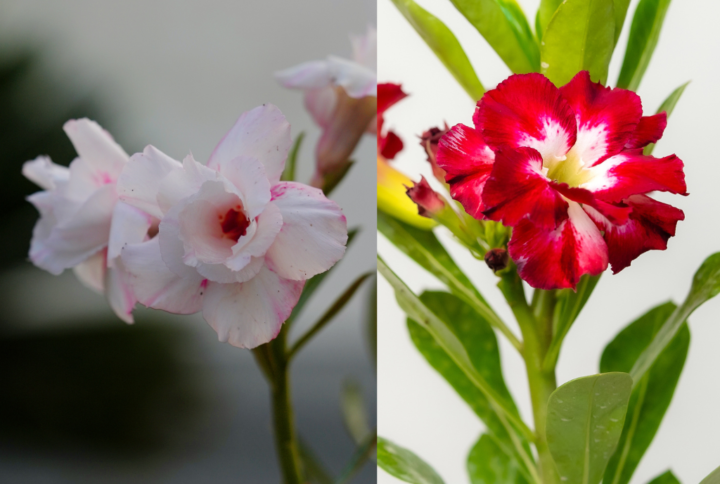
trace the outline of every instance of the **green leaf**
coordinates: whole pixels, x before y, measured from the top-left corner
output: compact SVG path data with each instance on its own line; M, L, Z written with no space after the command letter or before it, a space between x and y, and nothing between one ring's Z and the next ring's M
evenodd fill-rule
M348 380L344 382L341 394L341 405L345 426L353 440L358 444L365 440L370 432L367 414L360 385L355 380Z
M613 0L566 0L558 7L557 11L550 21L543 37L541 49L541 70L556 86L562 86L571 80L574 75L583 70L589 71L591 79L596 82L607 83L608 67L615 43L615 22Z
M452 293L462 298L469 304L489 323L504 334L517 349L521 347L520 341L508 328L487 303L479 292L450 256L432 231L420 230L383 213L378 210L377 217L378 230L392 243L426 270L432 274L445 284Z
M355 162L351 160L346 161L339 170L333 172L325 177L322 188L323 192L325 196L329 196L345 177Z
M512 413L519 418L519 413L504 381L496 337L492 329L482 317L460 298L446 292L426 291L420 297L421 302L448 327L462 344L470 359L473 367L485 380ZM484 423L508 459L512 455L512 461L517 462L515 455L519 459L530 454L526 441L519 442L525 449L522 456L512 439L517 436L509 434L507 427L486 395L480 390L475 385L433 337L425 326L408 317L407 323L411 338L416 347L434 369L439 372L466 402Z
M716 468L713 472L700 482L700 484L720 484L720 467Z
M296 163L298 154L305 134L304 132L300 132L296 138L287 158L284 170L281 177L281 181L294 181L296 174Z
M636 468L653 439L670 404L688 352L690 337L689 329L685 324L661 354L639 384L633 390L622 434L616 451L607 467L604 480L605 484L628 484ZM605 349L601 359L600 372L627 372L631 369L641 352L645 349L664 322L676 307L673 303L668 302L651 310L623 329Z
M445 483L432 467L415 454L409 450L399 446L381 437L378 437L377 446L377 458L378 466L393 476L405 482L413 484L443 484Z
M621 34L624 24L628 8L629 8L630 0L614 0L615 26L615 36L614 43L617 44L618 39Z
M385 263L379 255L377 258L378 270L394 289L395 295L400 308L411 318L420 323L431 334L434 339L466 376L485 396L492 404L498 414L509 421L523 435L529 440L533 439L533 433L517 415L517 410L508 406L508 400L497 393L494 389L476 369L463 344L449 327L429 309Z
M571 289L559 290L557 297L557 301L553 315L553 335L551 343L543 363L543 368L547 371L554 369L557 363L562 343L570 328L577 318L592 293L601 276L596 276L584 275L580 280L575 291Z
M538 72L540 65L540 58L539 49L526 18L522 10L515 0L451 0L453 4L479 32L507 65L515 73L521 73Z
M372 363L377 371L377 277L374 277L371 283L371 287L367 295L367 299L365 321L365 330L366 340Z
M367 435L358 445L352 457L341 473L339 478L337 479L336 484L345 484L351 481L353 477L363 466L366 462L372 458L373 451L376 447L377 441L377 436L375 430L373 432Z
M689 81L674 90L663 102L657 112L658 113L665 111L669 119L678 101L686 88L690 82ZM653 142L644 148L643 154L647 156L651 155L654 149L655 145Z
M563 385L554 391L548 402L547 435L549 448L562 481L580 484L598 484L601 480L607 464L616 447L621 434L631 392L632 380L627 373L607 373L575 379Z
M395 5L457 81L474 101L478 101L485 91L460 43L452 32L445 24L411 0L392 0Z
M675 335L694 310L720 293L720 252L708 256L694 276L690 291L682 305L677 308L668 318L645 350L636 361L630 373L636 386L665 348L673 339Z
M522 476L517 465L513 460L509 459L506 453L502 450L493 437L487 434L483 434L470 451L467 461L467 468L470 478L471 484L526 484L527 480Z
M649 64L658 41L662 26L669 5L671 0L640 0L634 15L622 68L617 81L617 87L637 91L643 76Z
M681 484L679 480L671 471L667 471L652 480L647 484Z
M541 0L536 19L536 31L538 38L541 42L545 32L551 19L559 7L563 0Z

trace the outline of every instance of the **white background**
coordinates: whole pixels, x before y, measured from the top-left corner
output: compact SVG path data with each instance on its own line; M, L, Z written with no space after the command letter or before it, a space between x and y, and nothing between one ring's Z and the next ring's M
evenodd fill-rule
M618 275L605 274L565 342L558 368L559 384L576 377L597 373L601 351L621 328L651 307L667 300L683 301L693 273L708 254L720 250L720 158L718 154L720 97L718 90L720 31L717 25L720 3L703 0L687 0L670 5L658 46L639 90L646 113L653 113L670 92L689 79L693 81L678 104L655 155L677 154L684 162L690 197L661 197L684 210L687 219L680 223L667 251L646 253ZM379 288L379 365L378 402L380 435L409 448L428 461L449 484L469 483L465 467L466 455L484 428L475 415L413 347L405 326L405 317L395 302L390 286L381 278ZM720 300L711 301L691 316L691 348L673 400L660 429L634 475L633 483L641 484L670 468L684 484L695 484L720 464L720 351ZM417 180L421 172L433 182L430 170L416 136L429 127L447 121L450 126L460 122L470 125L474 104L390 2L378 0L379 46L378 81L402 83L409 97L388 111L386 125L400 134L406 146L396 165ZM419 4L444 21L457 35L486 89L490 89L511 73L467 20L446 0L418 0ZM495 285L496 279L484 265L460 249L442 230L437 230L459 264L506 322L513 318ZM378 251L415 292L441 287L440 283L417 266L379 234ZM524 367L514 350L503 341L501 349L506 380L527 422L532 420ZM609 83L614 85L620 68L630 23L637 1L633 0L630 7L622 35L610 69ZM519 0L529 19L534 19L538 0ZM379 470L379 483L400 482Z

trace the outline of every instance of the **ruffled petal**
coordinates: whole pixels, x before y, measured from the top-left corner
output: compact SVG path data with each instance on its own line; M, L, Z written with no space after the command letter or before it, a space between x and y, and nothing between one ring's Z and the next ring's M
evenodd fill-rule
M642 106L639 96L631 91L618 88L614 89L592 82L587 71L581 71L567 84L559 89L561 94L575 112L577 123L577 140L570 156L578 156L585 166L591 166L620 151L635 131L642 115Z
M202 301L207 281L194 270L188 272L185 277L181 277L170 271L163 261L160 251L159 241L157 237L140 244L124 246L121 256L125 269L129 275L128 279L139 302L146 306L178 314L191 314L199 311L202 307Z
M105 287L105 277L107 258L105 250L101 250L94 255L72 268L76 276L84 286L100 294L104 293Z
M290 132L290 125L280 110L275 105L265 104L242 114L230 131L224 136L211 155L206 166L224 173L227 166L240 156L252 157L262 161L265 166L265 171L271 185L278 182L284 169L286 159L292 143Z
M284 182L272 187L273 200L282 213L283 225L273 244L268 250L266 260L270 268L281 277L296 280L304 280L329 269L344 255L347 238L347 220L336 203L327 199L320 190L293 182Z
M274 203L270 203L266 207L262 214L257 218L257 224L254 232L245 237L241 237L236 245L232 247L233 255L224 262L226 266L234 271L239 271L251 262L251 258L263 257L271 246L284 225L283 218L280 208Z
M331 56L327 59L328 68L334 80L335 85L342 87L349 96L356 99L370 96L374 97L377 96L377 75L375 71L358 63L337 57Z
M129 158L127 154L114 140L110 134L93 121L85 118L66 122L63 128L81 158L91 167L95 177L103 184L116 180Z
M632 149L639 148L643 148L651 143L655 143L661 139L667 124L667 112L662 112L652 116L645 116L641 118L635 130L625 144L625 148Z
M176 167L165 176L159 184L156 196L160 210L166 214L171 208L175 206L181 201L197 193L202 185L207 181L213 181L222 179L218 172L203 165L195 160L191 154L183 160L181 167Z
M207 289L203 306L203 316L213 329L217 332L219 340L241 348L254 348L275 338L279 332L284 321L289 317L301 294L305 282L283 279L264 266L256 276L244 283L228 284L209 283Z
M599 230L581 207L576 202L569 202L568 217L557 229L543 229L535 225L528 219L523 220L515 227L508 247L510 255L517 265L520 276L534 288L543 289L575 288L582 274L597 275L604 271L608 264L608 249Z
M609 260L613 273L617 273L626 267L641 254L649 250L665 250L670 237L675 235L676 226L678 221L684 220L684 214L681 210L653 199L644 195L633 195L624 202L633 210L625 224L615 224L606 217L592 209L586 209L588 213L600 230L604 231L604 237L607 243L609 252Z
M52 190L56 188L58 184L66 183L69 179L70 173L68 168L60 165L54 164L48 156L40 156L35 159L24 163L22 169L22 174L28 179L45 190Z
M446 172L445 180L450 186L450 193L452 198L460 202L468 214L478 219L485 218L482 212L484 208L482 196L483 189L487 180L490 176L495 158L495 154L486 144L477 130L459 123L440 139L436 156L438 166Z
M153 222L152 217L146 213L132 206L122 202L118 202L115 206L112 217L108 246L107 258L111 261L120 255L122 247L128 244L134 244L142 242L145 240L147 233Z
M687 195L683 162L675 154L662 158L642 155L641 150L633 150L620 153L589 169L594 178L580 186L595 193L596 197L609 202L617 202L636 194L643 194L653 191L664 191L676 194Z
M487 144L494 150L504 146L514 147L531 147L538 151L547 162L562 160L576 141L576 125L575 114L558 90L544 75L533 73L531 74L513 75L498 85L496 89L486 92L478 104L474 119L475 124Z
M568 204L558 192L551 186L550 182L543 173L543 160L536 150L528 148L497 150L492 173L485 185L482 195L485 206L484 215L493 220L500 221L507 226L516 226L524 217L529 217L533 224L542 229L553 229L567 218Z
M632 209L624 205L615 205L596 199L593 193L582 188L574 187L569 187L568 184L551 181L549 185L566 198L575 202L582 204L583 207L588 206L594 208L615 223L622 224L626 222Z
M137 301L131 283L131 275L127 273L121 260L117 260L112 268L107 269L105 279L106 297L111 308L120 319L129 324L134 322L132 312Z
M271 198L270 189L270 185L262 162L255 158L245 156L241 156L226 165L223 171L224 176L240 191L245 212L249 218L253 219L261 213Z
M168 156L150 144L143 152L134 154L118 179L117 188L119 199L157 218L162 218L163 213L158 203L158 190L162 179L172 171L182 169L182 164Z
M315 89L330 86L332 83L332 74L326 61L320 60L315 61L310 61L275 73L275 77L285 88L304 89Z

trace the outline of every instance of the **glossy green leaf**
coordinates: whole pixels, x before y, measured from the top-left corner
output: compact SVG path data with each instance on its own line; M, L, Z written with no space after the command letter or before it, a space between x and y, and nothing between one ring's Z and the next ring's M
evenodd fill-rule
M713 472L700 482L700 484L720 484L720 467L716 468Z
M591 79L596 82L606 83L609 63L614 48L615 38L615 21L613 0L566 0L559 7L549 23L541 44L541 70L556 86L562 86L571 80L574 75L583 70L589 71Z
M538 39L542 41L544 34L551 19L559 7L563 0L541 0L537 13L536 22L536 32Z
M420 297L421 302L450 329L462 344L470 359L472 365L499 397L503 399L507 408L519 419L519 413L504 381L496 337L492 329L482 317L460 298L446 292L426 291ZM512 435L491 402L482 391L478 389L463 371L433 337L425 327L409 317L408 328L412 341L431 366L454 388L484 423L506 456L515 456L519 459L530 454L526 442L521 442L525 449L521 456L512 439L517 436ZM529 468L526 462L524 469Z
M405 482L413 484L443 484L445 483L432 467L415 454L409 450L399 446L381 437L378 437L377 444L377 458L378 466L391 475Z
M432 231L421 230L404 223L378 210L377 217L377 226L379 231L392 243L426 270L432 274L445 284L452 293L462 298L467 302L487 321L506 336L517 349L521 346L518 339L508 328L487 303L479 292L450 256Z
M597 276L583 275L580 280L575 291L571 289L565 289L558 292L555 310L553 316L553 335L551 343L543 363L543 369L550 370L554 369L557 363L562 343L570 328L577 318L591 295L601 276Z
M538 72L540 65L540 58L539 49L526 18L522 10L515 0L451 0L453 4L479 32L507 65L515 73L521 73Z
M606 484L628 484L635 470L654 437L668 408L684 365L689 346L690 336L686 323L661 354L639 384L633 390L622 434L617 448L607 467L604 480ZM676 307L673 303L668 302L651 310L626 327L606 346L601 359L600 372L629 372L638 357Z
M548 445L562 481L580 484L598 484L601 480L607 464L616 447L622 431L632 387L632 380L627 373L607 373L575 379L563 385L553 392L548 403L547 432Z
M392 0L395 5L457 81L474 101L478 101L485 91L460 43L452 32L444 23L421 7L412 0Z
M681 484L679 480L671 471L667 471L652 480L647 484Z
M483 434L470 451L467 461L467 468L471 484L525 484L528 482L523 476L516 462L509 458L493 437L487 434Z
M629 8L630 0L614 0L615 27L615 45L618 39L621 34L623 26L625 21L628 8Z
M304 132L300 132L296 138L291 150L288 155L285 166L281 178L282 181L295 181L296 171L297 158L304 136Z
M694 276L690 291L682 305L678 307L668 318L645 350L636 361L631 371L631 375L636 386L665 348L673 339L675 335L694 310L720 293L720 251L707 257Z
M657 113L666 112L668 119L673 111L677 103L687 86L690 84L690 80L673 91L663 102L657 111ZM644 148L643 154L647 156L651 155L654 149L655 145L653 142Z
M656 47L670 0L640 0L634 15L624 59L617 83L617 87L637 91L643 76L648 66Z
M394 290L397 302L401 309L411 318L422 325L465 375L485 396L491 403L495 411L514 426L523 435L528 439L533 439L533 432L518 418L516 409L509 406L508 400L501 395L487 382L482 374L475 369L474 365L463 344L450 327L430 310L385 263L379 255L377 258L378 270L390 284Z

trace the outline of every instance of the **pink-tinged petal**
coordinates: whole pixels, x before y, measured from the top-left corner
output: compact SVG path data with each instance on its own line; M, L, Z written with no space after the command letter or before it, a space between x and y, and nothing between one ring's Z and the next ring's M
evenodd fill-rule
M201 186L207 181L214 181L222 178L218 172L203 165L195 160L191 154L184 159L181 167L177 167L170 171L161 181L158 187L156 196L159 208L165 214L173 207L183 200L197 193Z
M332 120L332 116L334 112L337 102L337 94L335 88L331 86L309 89L305 91L304 100L305 109L310 113L317 125L323 128L327 127Z
M329 56L327 62L329 71L333 77L335 85L342 87L348 95L353 98L358 99L365 97L373 97L377 96L377 75L375 71L358 63L337 57Z
M275 77L278 82L286 88L303 89L312 89L325 87L331 85L333 81L331 73L327 62L319 60L317 61L310 61L275 73Z
M633 150L620 153L589 169L594 178L580 186L595 193L596 197L608 202L618 202L632 195L647 193L653 191L665 191L677 194L687 195L683 162L675 154L662 158L642 155L641 150Z
M107 246L111 224L112 214L117 198L114 186L108 185L97 190L73 215L70 219L51 228L48 235L48 225L40 221L36 227L31 245L30 258L35 265L57 275L61 273L64 269L73 267Z
M132 312L137 301L131 284L132 276L127 273L121 260L117 260L114 267L107 269L105 277L106 297L111 308L120 319L129 324L134 322Z
M178 314L191 314L199 311L202 307L202 299L208 282L193 269L186 277L181 277L170 271L163 261L160 251L159 241L157 237L141 244L129 245L123 248L121 256L124 267L127 272L129 282L138 301L146 306Z
M225 166L223 173L226 178L239 190L245 211L249 218L253 219L261 213L271 198L270 189L270 185L262 162L256 158L241 156Z
M253 157L263 162L267 176L271 184L277 183L284 169L286 159L292 143L290 133L290 125L283 114L275 105L265 104L242 114L231 130L224 136L211 155L207 165L209 168L216 169L224 173L227 166L240 156Z
M445 180L450 186L450 193L452 198L460 202L468 214L478 219L485 218L482 212L484 208L482 197L482 192L486 182L490 176L495 158L495 154L486 144L478 131L462 124L457 124L440 139L436 156L437 165L446 172Z
M561 95L559 90L544 75L533 73L511 76L492 90L487 92L479 102L474 121L486 143L494 150L506 145L512 148L523 147L531 147L538 151L547 162L560 161L576 142L576 126L575 113Z
M592 82L587 71L581 71L567 84L559 89L561 94L575 112L577 121L577 141L572 154L579 157L585 166L591 166L620 151L636 129L642 115L642 106L639 96L631 91L618 88L614 89Z
M327 199L320 190L296 182L284 182L272 187L273 201L280 210L283 220L283 226L267 253L266 261L271 269L281 277L296 280L305 280L330 268L343 257L347 240L347 221L336 203Z
M609 252L609 260L614 274L630 265L633 260L643 253L649 250L666 250L668 238L675 235L676 226L678 221L684 220L684 213L679 209L652 199L644 195L635 195L630 197L625 201L632 210L629 219L623 224L616 224L593 209L586 210L600 230L604 231L604 237L607 243Z
M245 282L256 276L265 264L264 257L249 257L246 263L238 270L231 269L226 264L210 264L198 263L195 268L200 275L206 278L210 281L225 284L232 283Z
M553 188L566 198L583 205L592 207L603 214L615 223L621 224L626 222L632 209L627 206L621 206L615 205L596 199L592 192L582 188L574 187L569 187L568 184L551 181L550 184Z
M54 164L48 156L40 156L35 159L24 163L22 169L22 174L28 179L45 190L52 190L56 188L58 184L66 183L69 179L70 173L68 168L60 165Z
M371 70L376 72L377 68L377 33L375 28L369 25L365 34L363 35L350 35L353 51L353 60L358 63Z
M508 247L510 256L517 264L520 276L534 288L543 289L575 288L582 274L597 275L604 271L608 264L608 249L599 230L581 207L576 202L569 202L568 218L555 229L542 229L534 224L528 219L523 220L515 227Z
M152 217L148 214L132 206L122 202L118 202L115 206L112 217L108 246L108 251L107 256L109 261L119 257L122 247L126 245L139 243L144 241L148 231L153 223Z
M262 214L257 218L254 232L248 234L238 240L237 244L232 247L232 251L233 255L225 261L225 265L234 271L239 271L251 262L252 258L264 257L266 253L275 240L283 227L283 217L279 207L274 203L270 202L266 207Z
M63 128L73 144L79 156L91 166L94 176L100 179L116 180L129 158L125 151L116 143L110 134L93 121L84 118L66 122Z
M655 143L661 139L667 124L667 112L662 112L652 116L645 116L641 118L635 130L625 144L625 148L632 149L639 148L643 148L651 143Z
M379 117L378 122L381 119L385 111L398 102L409 95L403 91L401 84L387 83L380 83L377 87L377 114Z
M74 267L73 270L76 276L83 285L100 294L104 293L105 288L104 284L107 260L106 254L106 250L102 250Z
M158 191L161 180L172 171L182 169L182 164L166 155L150 144L142 152L133 155L118 179L117 188L119 199L157 218L162 218L163 213L158 204Z
M553 229L567 218L568 204L558 192L552 187L550 182L543 173L543 160L538 152L530 148L520 148L516 149L501 149L497 151L492 173L485 185L482 195L485 208L484 215L492 220L501 221L508 226L514 226L528 216L533 224L542 229Z
M187 265L184 261L186 250L181 235L180 224L178 218L180 212L186 205L182 203L172 208L161 221L158 228L158 233L154 240L158 241L162 259L167 268L179 277L184 277L188 278L196 275L197 271L194 267Z
M116 180L108 177L98 177L92 166L85 159L78 157L73 160L69 166L69 178L66 183L62 184L59 190L65 198L79 202L83 202L89 198L96 190L104 186L110 185L114 185Z
M284 321L289 317L301 294L305 282L283 279L263 265L259 273L247 282L232 284L209 283L207 289L203 306L203 317L217 333L219 340L241 348L254 348L275 338L279 332Z

